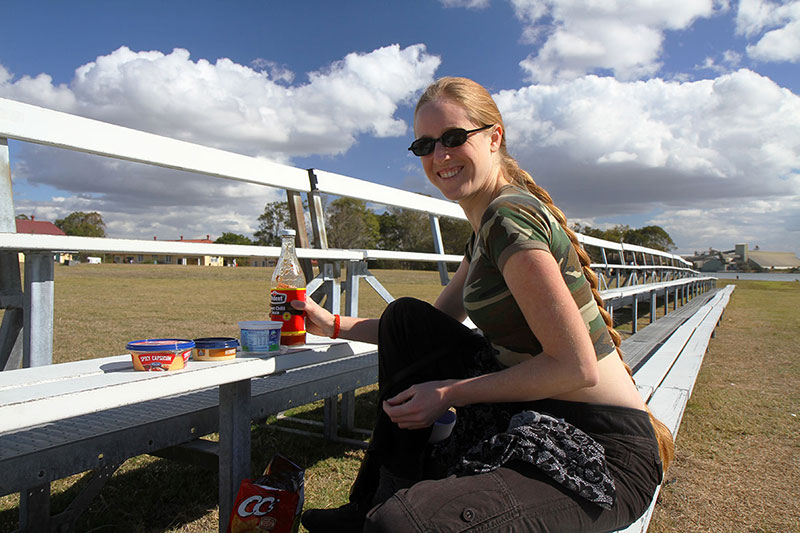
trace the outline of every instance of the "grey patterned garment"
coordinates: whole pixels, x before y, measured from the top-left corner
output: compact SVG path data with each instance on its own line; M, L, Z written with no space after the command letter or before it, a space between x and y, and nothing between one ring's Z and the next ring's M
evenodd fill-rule
M613 506L615 495L615 484L607 469L603 447L591 437L571 424L548 415L526 410L513 416L506 432L497 434L473 447L462 460L459 470L464 474L477 474L493 471L509 461L517 459L531 464L560 484L586 499L608 510Z
M525 409L513 403L472 404L457 408L457 422L450 437L432 446L430 452L438 476L456 475L461 476L492 471L515 459L530 463L555 481L576 494L606 509L612 507L616 493L614 482L608 470L603 447L589 435L566 421ZM487 341L485 349L474 353L469 377L495 372L503 368L494 356L492 348Z

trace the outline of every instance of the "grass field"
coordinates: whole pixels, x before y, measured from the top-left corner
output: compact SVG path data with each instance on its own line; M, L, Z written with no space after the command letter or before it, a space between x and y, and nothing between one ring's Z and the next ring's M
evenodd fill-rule
M677 461L670 471L650 531L800 531L800 422L799 381L800 283L737 281L736 289L709 351L678 435ZM124 352L126 341L149 337L238 336L237 321L263 318L266 313L269 270L252 268L220 268L156 265L83 265L56 268L54 358L56 363ZM217 531L217 476L199 468L142 455L126 462L78 522L78 531L193 532ZM306 506L329 506L343 503L362 456L361 450L316 439L299 438L276 428L286 423L273 420L253 429L253 472L261 471L275 452L284 453L306 468ZM393 295L412 295L432 302L440 289L436 272L380 271L375 274ZM85 481L83 474L53 484L52 512L63 510ZM11 495L0 498L0 533L16 530L18 497ZM357 426L370 428L375 398L373 389L364 389L357 396ZM361 291L361 316L378 316L385 304L365 285ZM297 410L299 416L321 419L321 404L313 404Z

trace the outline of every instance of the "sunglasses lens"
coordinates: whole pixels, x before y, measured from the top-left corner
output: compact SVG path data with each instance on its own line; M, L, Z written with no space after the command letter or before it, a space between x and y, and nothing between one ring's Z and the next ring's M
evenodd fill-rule
M410 149L414 155L418 156L422 156L430 154L434 150L435 140L428 138L422 138L414 141L411 145Z
M488 128L491 126L487 126L474 130L468 131L462 128L457 128L449 130L443 133L440 139L422 138L415 140L411 145L409 149L417 156L423 156L428 155L434 151L436 142L440 141L444 147L451 148L457 147L463 145L467 140L469 132L470 133Z
M466 142L467 138L467 131L458 127L457 129L448 130L442 134L441 140L442 144L446 147L451 148L457 147L462 145Z

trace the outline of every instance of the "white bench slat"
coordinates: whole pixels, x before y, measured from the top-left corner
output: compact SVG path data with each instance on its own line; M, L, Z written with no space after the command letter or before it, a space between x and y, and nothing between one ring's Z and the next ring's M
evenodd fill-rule
M668 427L675 437L689 397L689 392L680 388L671 388L662 386L655 390L648 405L655 416Z
M96 253L135 253L205 255L214 256L259 257L278 258L281 247L267 246L195 243L189 242L104 238L57 235L43 235L8 233L0 232L0 249L15 251L40 251L44 252L67 251L76 251ZM297 254L301 258L354 261L362 260L365 256L364 251L335 249L322 249L296 248Z
M711 336L727 304L735 285L730 285L723 289L707 304L713 307L706 313L702 322L695 328L690 338L681 351L678 359L658 385L654 393L652 387L645 387L652 393L647 404L655 416L669 428L675 438L676 437L686 408L699 372ZM652 517L661 487L658 487L646 512L636 521L624 529L619 530L615 533L645 533ZM640 386L640 394L644 395Z
M0 433L19 429L74 416L202 389L291 369L375 351L375 345L355 342L333 342L309 336L305 349L268 357L240 357L226 361L190 361L186 368L178 372L151 373L134 371L129 356L117 356L96 361L100 366L100 372L85 374L86 365L83 361L74 367L72 362L54 366L65 366L78 368L82 371L73 378L52 379L54 375L47 366L3 372L4 382L16 375L26 377L24 386L6 387L0 391Z
M711 336L726 306L730 296L730 291L724 291L714 308L708 314L703 322L695 331L678 359L660 385L661 388L670 388L686 390L691 397L691 395L709 344Z
M678 328L662 346L654 353L636 373L634 377L641 392L657 388L670 369L697 327L709 313L720 299L716 294L713 298ZM648 397L642 396L646 401Z
M311 191L307 171L261 159L149 133L14 101L0 97L0 137L69 149L94 154L245 182L304 192Z

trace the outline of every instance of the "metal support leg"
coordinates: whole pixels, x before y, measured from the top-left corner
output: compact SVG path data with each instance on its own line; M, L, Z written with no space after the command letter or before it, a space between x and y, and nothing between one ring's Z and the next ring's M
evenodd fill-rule
M330 263L324 263L322 266L324 285L323 289L327 297L324 307L332 313L339 313L341 308L341 287L338 278L340 270L338 264Z
M638 327L638 296L634 295L632 303L632 334L637 333Z
M340 422L342 427L347 431L352 432L355 427L354 415L355 405L355 391L346 391L342 393Z
M80 516L91 504L120 465L116 464L104 466L93 471L89 483L85 486L81 492L69 505L63 512L52 517L50 521L52 530L61 533L65 533L75 531L75 523Z
M37 532L50 530L50 483L46 483L28 489L20 494L19 518L20 524L20 531L33 533Z
M53 348L53 316L54 294L54 266L53 253L27 253L25 259L24 323L23 342L23 367L32 367L52 364Z
M251 391L251 383L249 379L219 386L219 426L220 430L219 455L219 533L226 533L227 525L241 481L250 477L251 447L250 405Z
M23 327L24 318L23 311L23 300L19 264L18 252L0 252L0 308L6 309L0 329L0 371L7 369L18 369L22 363L22 345L19 334ZM0 232L12 233L16 232L15 212L13 198L10 167L10 159L7 139L0 136Z
M306 230L304 210L303 202L300 193L293 191L287 189L287 200L290 217L290 221L296 232L295 244L299 248L309 248L310 244ZM312 264L310 259L299 259L303 269L307 285L314 277Z
M338 434L337 411L338 395L326 398L325 399L323 405L323 420L324 424L323 429L323 435L326 439L333 440L337 438Z
M657 294L655 290L650 290L650 310L649 323L652 324L655 320L657 304Z
M351 262L348 265L348 277L351 268L353 278L352 285L356 287L355 292L357 296L358 290L357 286L358 282L358 278L363 278L378 294L387 303L393 302L394 298L378 280L369 272L367 262L362 260L363 261ZM358 305L354 298L354 302L353 306ZM355 313L349 316L357 316Z
M433 241L435 252L438 254L443 254L445 253L438 215L429 215L431 228L433 237ZM440 277L441 286L446 286L449 282L449 276L447 270L447 264L443 261L439 261L437 264Z
M23 305L23 295L21 285L18 254L14 252L0 252L0 305L5 311L0 329L0 371L8 369L15 369L20 368L22 361L22 345L20 333L23 327L24 320Z
M347 316L358 317L359 288L360 274L363 265L364 269L366 266L363 262L349 261L346 266L345 291L345 309L344 311Z

